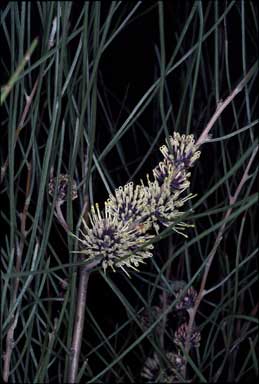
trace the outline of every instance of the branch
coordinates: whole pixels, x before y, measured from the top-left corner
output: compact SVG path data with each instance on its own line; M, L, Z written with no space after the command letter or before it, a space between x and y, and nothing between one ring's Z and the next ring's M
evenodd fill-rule
M85 308L86 303L87 291L89 276L89 272L85 267L81 267L80 273L80 277L78 291L77 304L75 320L73 337L71 351L71 355L69 363L68 380L69 383L75 383L77 373L78 369L79 359L81 349L83 329L84 328Z
M206 126L203 131L196 143L198 145L200 145L207 141L209 141L208 138L208 134L212 127L224 110L230 103L241 90L243 89L247 82L257 69L258 67L258 62L256 62L251 68L244 78L241 81L227 98L219 103L215 112Z
M67 381L70 383L76 383L76 378L78 370L79 360L81 349L82 341L82 337L84 328L85 310L86 304L88 283L90 274L92 269L98 264L99 264L100 260L94 260L85 266L85 265L80 268L80 273L78 290L76 311L74 323L73 337L68 372L68 376ZM89 205L88 198L86 198L81 217L85 217L86 221L88 221L88 215ZM80 227L81 218L80 218L76 228Z
M68 378L68 383L76 383L76 378L78 370L79 360L81 349L83 335L85 314L86 303L88 283L90 274L92 269L99 263L99 260L95 260L85 266L80 268L79 287L78 286L77 304L75 318L73 337L71 350L71 354L69 363Z
M208 257L201 283L198 295L196 299L195 304L193 308L189 310L189 320L186 340L185 345L185 351L188 356L190 349L190 341L191 335L195 320L195 317L200 304L203 298L207 293L205 289L206 284L209 272L215 255L219 245L223 237L226 224L227 220L231 213L233 208L230 207L224 216L222 225L220 228L214 244L212 249L209 254ZM254 150L238 186L235 192L234 196L230 196L229 201L231 206L235 203L242 188L249 177L248 173L258 150L258 145ZM186 364L185 367L184 378L186 374Z

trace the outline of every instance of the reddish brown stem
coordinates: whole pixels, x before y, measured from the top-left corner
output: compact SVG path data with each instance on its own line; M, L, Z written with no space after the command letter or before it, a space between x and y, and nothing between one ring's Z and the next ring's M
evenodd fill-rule
M196 145L200 145L207 141L209 141L208 138L209 131L210 131L217 120L224 110L236 96L243 88L246 84L249 79L253 74L257 68L258 64L256 64L258 63L254 64L246 75L242 80L235 88L227 98L219 103L215 112L204 129L202 133L197 141Z

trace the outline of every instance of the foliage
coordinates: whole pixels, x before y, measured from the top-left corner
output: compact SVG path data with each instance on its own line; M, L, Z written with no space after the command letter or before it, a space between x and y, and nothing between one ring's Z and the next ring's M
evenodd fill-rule
M197 140L216 109L255 65L257 58L258 9L255 2L182 2L177 0L147 4L143 2L86 2L82 5L70 2L8 2L1 14L3 54L1 59L3 80L1 103L3 113L1 151L2 249L2 299L1 312L4 361L4 379L13 382L64 382L68 376L77 292L78 268L85 263L76 252L79 242L69 231L78 235L83 219L87 221L87 202L103 204L120 185L139 184L162 159L158 149L173 132L188 135L192 133ZM77 379L83 382L133 382L152 378L144 364L154 367L161 363L161 376L165 373L164 368L182 361L183 355L187 366L171 373L180 381L185 377L192 381L254 381L258 374L258 281L256 211L257 193L255 189L256 170L253 161L257 145L255 127L259 125L256 105L258 98L255 91L255 69L241 91L217 119L192 171L191 190L196 197L186 202L188 209L181 219L195 226L186 229L189 238L185 239L170 226L152 238L153 254L138 271L130 271L130 280L121 272L103 271L99 264L90 274L85 311L86 315ZM181 300L194 289L199 293L204 280L206 292L193 319L201 338L191 350L180 344L181 357L175 346L177 329L177 343L183 337L196 297L189 308ZM68 182L68 197L57 200L60 190L55 186L48 195L50 181L65 174L76 182L78 199L74 199L74 183ZM160 177L163 168L155 168ZM249 171L242 183L248 165ZM165 157L171 158L164 148Z

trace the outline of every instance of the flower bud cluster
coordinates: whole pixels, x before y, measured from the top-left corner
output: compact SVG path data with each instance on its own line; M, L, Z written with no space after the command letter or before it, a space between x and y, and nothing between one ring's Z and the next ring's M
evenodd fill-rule
M153 357L148 357L146 360L142 370L141 375L146 381L148 383L169 383L180 382L179 377L183 376L183 373L185 361L183 357L178 353L170 352L166 352L166 358L168 367L162 367L161 360L155 352Z
M161 337L163 331L168 335L172 334L172 336L169 340L169 348L166 353L166 355L168 362L166 368L160 358L154 352L153 357L148 357L145 361L140 375L148 382L181 382L184 380L183 376L184 368L186 364L186 360L182 352L186 345L187 339L189 340L190 348L199 348L201 339L200 331L195 326L189 329L188 321L181 322L175 331L172 331L173 326L172 322L167 319L164 327L161 320L154 329L154 331L158 337ZM159 297L159 305L150 307L149 311L145 310L140 317L140 321L145 331L159 318L160 318L164 310L170 306L175 296L178 300L173 310L179 313L183 310L190 311L195 304L197 293L193 287L189 287L187 290L183 287L187 284L182 281L169 281L169 285L171 286L173 293L167 295L167 300L165 305L162 293Z

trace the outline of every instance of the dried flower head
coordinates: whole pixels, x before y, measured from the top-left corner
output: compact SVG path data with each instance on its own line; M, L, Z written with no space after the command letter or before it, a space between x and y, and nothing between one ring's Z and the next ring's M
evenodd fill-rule
M177 373L181 376L183 376L183 373L185 361L181 355L171 352L167 352L166 357L168 361L168 365L167 368L162 366L160 361L156 353L154 353L153 358L149 357L146 360L143 368L141 374L142 377L146 379L148 383L152 383L156 382L167 383L179 382L179 376L177 377Z
M171 163L178 168L184 168L186 169L192 166L196 160L200 157L200 151L198 151L198 147L195 143L194 136L192 135L181 135L177 132L173 132L173 136L169 136L169 140L165 140L167 145L163 145L160 149L165 159L170 163Z
M142 186L138 185L134 186L133 182L131 182L122 187L116 188L114 195L110 194L107 203L107 209L112 216L116 217L116 219L125 223L132 223L136 224L141 223L145 220L143 213L143 209L145 202L144 200L145 194Z
M174 336L174 342L176 345L180 345L184 347L187 339L188 329L188 325L187 323L184 323L175 331ZM199 347L201 338L200 332L196 329L194 329L196 328L192 329L190 337L190 346L195 348Z
M162 308L161 308L158 306L152 306L151 308L147 309L141 313L140 318L140 322L143 328L146 330L152 325L154 321L156 321L158 317L162 314ZM163 322L163 320L162 320L156 325L155 330L160 335L163 330L163 326L162 328Z
M144 247L144 243L152 238L152 236L141 233L137 227L130 227L129 223L123 223L122 221L118 221L116 217L112 216L106 204L104 213L102 216L97 203L96 206L91 208L91 213L89 216L91 226L88 226L83 219L83 227L80 232L81 236L77 237L80 242L80 249L79 253L83 254L89 259L99 259L105 272L108 266L114 270L119 267L127 274L126 267L136 270L140 263L144 263L144 259L152 256L151 250L153 249L153 245L149 244Z
M60 203L66 202L68 198L69 184L70 183L72 183L71 188L71 196L72 200L76 199L78 197L77 190L77 186L76 181L72 179L69 175L65 174L61 174L57 177L51 177L50 181L48 185L48 193L53 197L55 192L56 184L57 186L57 194L56 201Z
M179 210L185 203L188 199L192 198L192 193L184 197L180 197L181 191L172 192L171 187L171 178L169 174L169 177L166 177L162 185L159 185L158 180L151 182L148 175L147 177L148 185L146 186L143 185L145 196L144 212L151 221L154 228L157 234L161 225L166 227L171 225L186 212ZM173 229L177 232L182 234L185 236L180 230L182 230L189 225L182 222L178 222Z
M192 287L191 286L183 296L182 297L182 292L185 290L183 289L178 290L176 294L176 298L181 297L180 301L176 304L176 309L185 309L187 310L193 307L195 303L197 296L197 291Z

